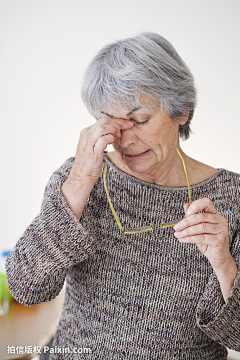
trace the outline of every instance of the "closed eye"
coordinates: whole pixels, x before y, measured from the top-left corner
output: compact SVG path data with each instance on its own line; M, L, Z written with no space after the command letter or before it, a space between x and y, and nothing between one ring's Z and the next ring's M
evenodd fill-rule
M146 120L142 122L138 122L138 124L142 125L147 123L149 120L148 118L147 120Z
M146 124L149 120L151 118L148 118L144 121L139 122L133 119L129 119L129 120L134 122L138 125L142 125Z

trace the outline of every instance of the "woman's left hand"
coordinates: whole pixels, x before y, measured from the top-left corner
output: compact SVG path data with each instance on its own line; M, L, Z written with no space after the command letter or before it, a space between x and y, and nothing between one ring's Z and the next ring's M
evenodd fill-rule
M202 198L195 201L190 205L185 203L184 208L186 217L174 226L175 234L174 234L180 242L196 244L199 249L208 259L214 270L219 270L225 268L232 259L229 249L228 224L226 219L218 213L210 199L206 198ZM199 213L202 209L204 213Z

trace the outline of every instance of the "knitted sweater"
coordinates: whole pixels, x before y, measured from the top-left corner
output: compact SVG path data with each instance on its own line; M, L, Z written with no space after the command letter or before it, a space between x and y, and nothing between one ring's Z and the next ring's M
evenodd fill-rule
M87 201L80 222L75 216L68 205L60 189L68 177L75 158L69 158L52 175L46 186L41 210L19 239L7 259L6 268L10 291L16 300L24 305L31 306L51 300L58 295L66 278L66 294L61 317L55 336L53 345L62 348L90 348L91 352L80 354L52 354L49 359L134 360L173 359L198 360L223 360L227 358L227 347L240 352L240 233L239 194L240 175L221 168L212 178L191 186L193 201L203 197L210 198L218 212L227 219L229 227L229 244L232 257L237 262L238 272L231 294L226 304L223 298L218 280L209 261L199 250L195 244L181 243L174 237L174 229L168 228L137 234L121 234L108 203L103 183L103 168L107 165L107 185L112 202L124 228L134 228L159 224L184 217L184 203L188 202L188 194L187 187L166 187L146 182L123 172L112 163L105 152L101 176L95 185Z

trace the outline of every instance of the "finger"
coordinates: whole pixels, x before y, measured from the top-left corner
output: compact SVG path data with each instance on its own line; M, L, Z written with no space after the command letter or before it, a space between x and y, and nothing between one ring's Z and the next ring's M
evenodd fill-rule
M108 135L102 136L97 140L97 141L94 147L94 153L97 159L98 158L102 158L104 151L107 147L108 145L112 144L114 140L114 136L110 134L106 134Z
M174 226L174 230L180 231L188 227L202 223L206 223L217 224L220 222L219 215L208 213L198 213L186 217L184 218L180 221Z
M134 122L119 118L113 118L105 116L101 117L94 125L97 125L98 123L103 124L112 124L119 125L122 130L126 129L127 128L131 128Z
M121 137L121 130L125 130L131 128L133 124L133 122L128 122L125 120L119 120L103 118L104 119L101 119L89 129L90 142L92 146L94 146L99 137L109 134L110 134L114 135L117 139Z
M218 213L214 206L212 202L209 198L200 198L202 199L195 200L189 207L186 214L187 216L198 213L198 212L202 210L207 213L211 213L216 214Z
M211 234L200 234L198 235L194 235L182 238L178 238L179 241L183 243L201 244L203 244L211 246L215 245L217 241L216 236Z
M218 224L215 224L203 222L203 223L198 224L193 226L191 226L179 231L177 231L173 234L178 238L182 238L190 236L205 234L209 234L216 235L222 232L222 230L219 226Z
M97 124L99 125L94 128L92 128L90 135L90 142L92 146L95 146L96 143L99 138L106 135L112 135L117 138L118 138L121 136L121 132L120 128L118 124Z

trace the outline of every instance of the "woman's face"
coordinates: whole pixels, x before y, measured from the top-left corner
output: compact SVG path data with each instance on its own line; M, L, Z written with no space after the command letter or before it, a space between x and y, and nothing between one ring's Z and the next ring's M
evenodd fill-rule
M167 113L162 114L159 103L152 99L146 96L140 98L144 103L152 106L147 110L141 108L137 110L133 109L131 114L128 114L123 107L118 107L116 112L108 114L116 118L121 118L133 121L134 125L130 129L121 131L121 137L114 140L113 145L114 149L117 154L119 161L130 169L132 173L139 173L152 176L156 175L163 167L163 165L169 166L174 158L178 156L175 148L179 146L179 124L183 124L187 121L189 112L177 122L171 119Z

